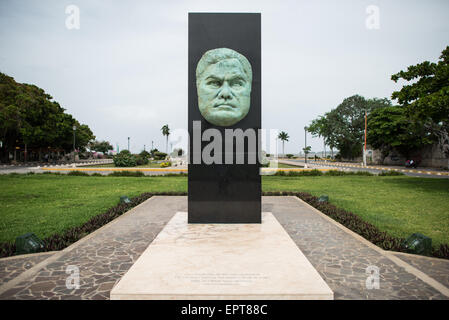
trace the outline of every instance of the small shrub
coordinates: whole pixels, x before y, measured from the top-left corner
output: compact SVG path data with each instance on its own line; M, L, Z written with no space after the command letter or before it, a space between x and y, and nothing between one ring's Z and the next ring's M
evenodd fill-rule
M141 171L115 171L111 173L107 176L116 176L133 177L141 177L146 175Z
M278 171L273 175L278 176L288 176L292 177L297 176L319 176L323 175L323 172L319 170L315 169L311 170L307 170L295 171L288 171L280 170Z
M167 154L168 153L164 153L162 152L157 151L153 153L153 156L155 160L164 160L166 158Z
M433 248L432 251L432 256L439 258L448 259L449 259L449 245L447 244L441 244L439 248L437 249Z
M141 155L136 155L138 156L135 156L137 166L138 165L145 165L149 163L149 158Z
M102 177L105 176L97 172L95 173L94 173L90 176L100 177Z
M5 257L12 256L15 254L16 248L14 243L4 242L5 243L0 243L0 258Z
M335 170L330 170L326 172L325 171L324 175L329 176L342 176L347 174L343 171Z
M148 160L151 156L151 154L147 151L143 151L138 155L144 158L148 158Z
M118 167L132 167L136 166L136 157L133 155L127 150L123 150L118 154L113 157L113 161L115 166Z
M292 154L286 154L286 157L290 159L294 157L294 155Z
M85 172L73 170L69 172L68 171L67 175L72 176L89 176L89 174Z
M158 177L165 176L163 177L168 177L179 176L186 177L189 175L185 172L182 172L178 173L169 173L161 175L157 175ZM153 176L149 176L147 177L151 177Z
M382 171L382 172L377 175L379 176L401 176L405 174L399 171L390 170L388 171Z

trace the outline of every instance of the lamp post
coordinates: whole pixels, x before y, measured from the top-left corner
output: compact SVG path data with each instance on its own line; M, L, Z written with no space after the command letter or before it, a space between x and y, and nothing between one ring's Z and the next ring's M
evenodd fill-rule
M363 157L363 164L366 168L366 150L367 134L367 113L365 109L365 123L364 140Z
M73 154L73 160L75 163L75 149L76 151L75 147L76 131L77 128L74 124L73 126L73 151L74 149Z
M326 144L325 139L323 136L323 140L324 152L324 158L326 158Z
M130 137L128 137L128 151L130 151Z
M304 127L305 133L305 147L304 151L305 155L305 165L307 165L307 126Z

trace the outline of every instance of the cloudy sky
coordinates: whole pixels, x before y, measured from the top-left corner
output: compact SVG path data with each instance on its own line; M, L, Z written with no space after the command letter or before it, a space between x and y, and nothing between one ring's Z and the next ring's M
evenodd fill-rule
M140 152L146 144L147 151L153 143L159 150L165 150L165 141L159 129L166 123L173 129L187 129L187 56L188 12L260 12L262 17L262 128L285 130L291 137L285 148L286 153L297 153L304 145L304 127L313 119L337 106L346 97L357 94L367 97L390 97L392 92L400 87L389 79L391 75L411 65L425 60L436 61L442 51L449 43L449 0L420 0L285 1L248 1L242 0L208 1L120 1L0 0L0 70L22 83L32 83L44 89L70 113L81 122L89 125L98 139L107 140L123 149L127 147L127 137L130 137L131 151ZM80 29L68 29L66 9L71 4L80 9ZM308 141L314 151L322 151L322 141L308 137ZM378 9L379 19L377 24L370 5Z

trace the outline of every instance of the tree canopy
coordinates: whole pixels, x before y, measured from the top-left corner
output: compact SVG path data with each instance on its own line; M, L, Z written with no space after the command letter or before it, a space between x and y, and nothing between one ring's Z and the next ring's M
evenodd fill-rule
M407 115L416 123L423 128L422 132L426 134L430 133L438 139L440 145L448 158L449 156L449 45L442 52L440 59L437 63L433 63L425 61L416 65L409 66L406 71L401 71L391 76L391 79L396 82L402 79L410 83L403 86L401 90L393 92L392 99L397 99L398 103L405 108Z
M417 123L410 120L405 109L400 106L392 106L374 110L368 117L368 131L367 140L368 144L382 152L383 157L387 156L392 149L399 151L403 155L408 156L412 151L420 148L427 144L432 144L434 141L433 136Z
M343 100L336 108L313 120L306 130L316 136L324 137L325 143L333 149L335 147L339 150L342 157L352 159L362 154L362 148L364 140L364 123L365 111L368 115L375 109L391 106L391 101L386 98L378 99L380 98L366 99L359 95L354 95Z
M13 152L16 147L26 145L30 148L54 148L69 151L73 150L73 126L77 126L76 133L76 148L83 149L89 141L95 138L92 132L88 126L80 123L69 114L65 113L65 109L60 106L53 98L42 89L34 85L17 83L13 78L6 75L0 72L0 139L3 145L0 149L0 156L2 161L8 161L8 153Z
M97 140L90 142L89 145L90 150L105 153L103 154L107 154L109 150L113 150L113 146L107 141L98 141Z

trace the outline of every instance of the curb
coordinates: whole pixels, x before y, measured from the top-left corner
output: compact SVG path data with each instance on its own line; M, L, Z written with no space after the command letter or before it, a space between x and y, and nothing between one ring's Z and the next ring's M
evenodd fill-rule
M449 172L440 171L422 170L401 169L397 168L378 167L376 166L364 166L351 164L331 163L333 162L328 163L322 162L315 162L315 164L322 165L338 167L348 167L357 168L372 169L377 170L392 171L396 171L412 173L416 173L434 175L442 175L449 176Z

